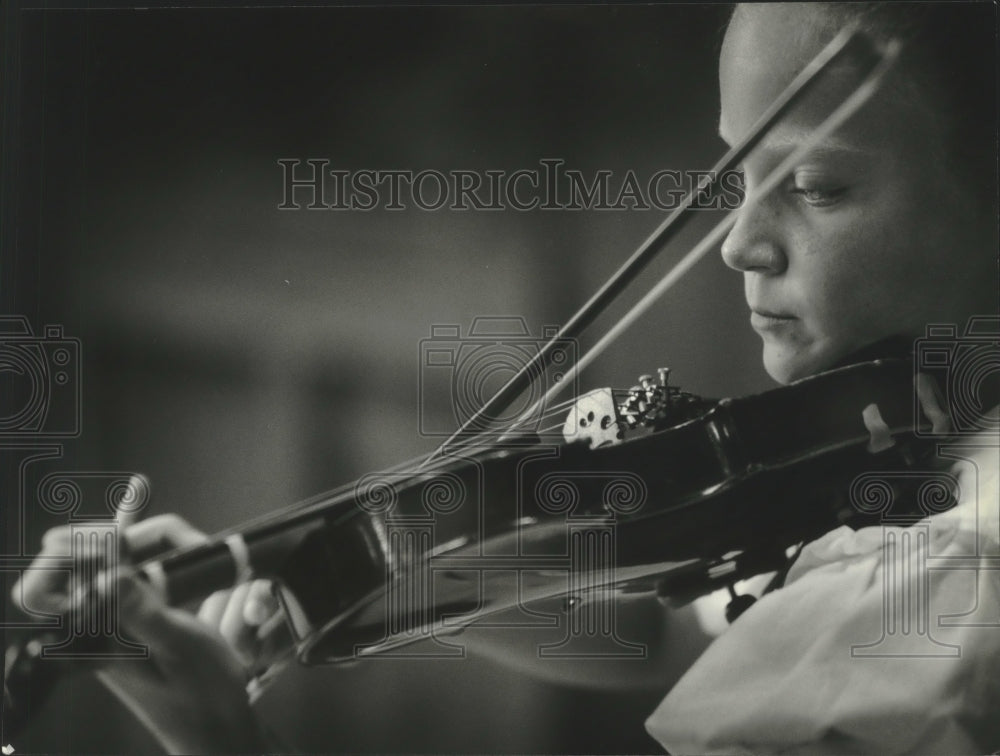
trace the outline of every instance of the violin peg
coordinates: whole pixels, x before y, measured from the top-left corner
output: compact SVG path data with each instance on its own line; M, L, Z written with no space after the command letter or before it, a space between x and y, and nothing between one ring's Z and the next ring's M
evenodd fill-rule
M659 367L657 371L659 378L661 387L667 387L670 373L670 367Z
M651 388L653 381L653 377L647 374L639 377L639 381L643 390L648 390Z

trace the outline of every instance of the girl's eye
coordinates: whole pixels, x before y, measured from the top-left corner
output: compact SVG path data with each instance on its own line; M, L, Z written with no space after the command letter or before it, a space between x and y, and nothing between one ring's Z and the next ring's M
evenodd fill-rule
M813 207L824 207L832 205L839 201L846 192L846 188L828 185L802 184L794 183L791 189L792 193L800 196L805 203Z

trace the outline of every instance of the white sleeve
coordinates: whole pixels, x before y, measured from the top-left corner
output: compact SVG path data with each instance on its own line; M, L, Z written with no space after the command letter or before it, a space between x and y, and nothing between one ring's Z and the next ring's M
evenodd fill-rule
M981 753L1000 748L1000 489L1000 453L994 436L991 443L966 447L955 467L961 491L957 508L925 519L911 527L840 528L806 547L790 573L785 587L763 597L716 640L673 689L647 721L647 729L671 754L746 753Z

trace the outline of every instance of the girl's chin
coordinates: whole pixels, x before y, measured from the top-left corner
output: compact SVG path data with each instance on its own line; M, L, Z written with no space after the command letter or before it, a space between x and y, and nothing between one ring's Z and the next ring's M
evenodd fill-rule
M816 374L828 369L834 365L836 361L835 357L812 349L799 348L794 349L782 344L769 343L765 341L763 349L763 362L766 372L776 381L781 384L787 384Z

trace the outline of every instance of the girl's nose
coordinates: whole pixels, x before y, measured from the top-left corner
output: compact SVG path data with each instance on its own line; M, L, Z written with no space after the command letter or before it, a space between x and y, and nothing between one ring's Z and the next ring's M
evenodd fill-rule
M737 221L723 243L721 251L724 262L733 269L745 272L753 271L768 275L776 275L782 273L787 267L787 258L783 251L774 228L776 220L773 213L761 203L753 205L746 205L738 211Z

